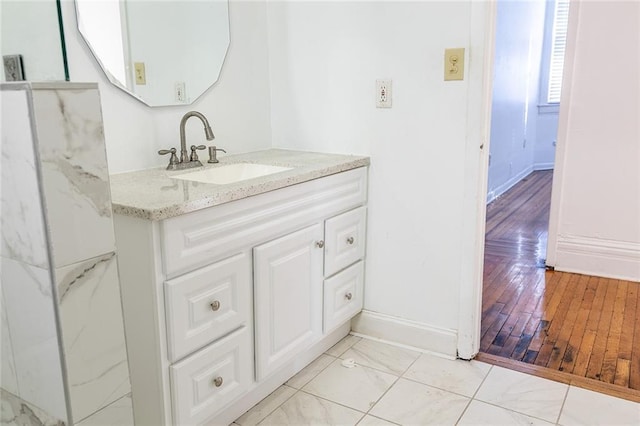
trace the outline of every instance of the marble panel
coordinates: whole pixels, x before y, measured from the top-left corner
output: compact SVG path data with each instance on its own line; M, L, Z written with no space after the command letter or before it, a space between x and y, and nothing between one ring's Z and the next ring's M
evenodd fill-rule
M395 424L379 418L370 415L366 415L358 424L358 426L394 426Z
M1 137L1 172L0 239L0 253L3 257L21 261L42 268L48 268L47 250L45 232L39 188L28 102L28 92L24 91L3 90L0 99L2 112L0 125Z
M482 401L550 422L556 423L568 389L568 385L496 366L494 365L476 394L474 399Z
M45 411L4 390L0 389L0 424L4 426L64 426L66 422L56 418Z
M134 426L132 399L130 394L129 394L97 412L77 424L79 426Z
M13 351L13 346L11 340L7 314L5 306L3 293L0 287L0 320L1 324L0 337L0 362L1 366L0 375L0 387L18 396L19 394Z
M401 378L371 410L370 414L402 425L452 425L456 423L471 400L465 397Z
M428 354L422 354L418 360L407 370L403 377L445 390L471 397L474 395L491 368L491 365L476 361L452 360Z
M70 89L66 90L34 90L33 94L37 136L37 142L43 180L42 185L46 206L54 261L57 268L115 251L108 172L99 95L97 89Z
M261 422L260 425L271 425L275 426L290 425L302 426L307 425L311 426L326 425L339 425L344 426L355 425L365 414L303 392L297 392L295 395L283 404Z
M19 392L21 398L49 413L56 418L66 418L66 407L61 365L50 276L49 271L2 257L1 262L2 287L14 356L14 362Z
M363 366L356 366L351 368L343 367L341 359L337 359L303 388L304 391L366 413L392 385L397 380L396 376Z
M74 421L78 422L125 395L131 392L123 325L117 264L115 252L56 269L60 317L68 375L69 390Z

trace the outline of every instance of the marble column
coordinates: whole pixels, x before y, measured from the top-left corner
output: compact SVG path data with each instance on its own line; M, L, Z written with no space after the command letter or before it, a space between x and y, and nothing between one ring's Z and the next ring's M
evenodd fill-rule
M9 387L15 381L17 385L7 391L32 403L37 407L73 424L84 421L112 404L122 404L130 392L129 374L125 344L107 165L99 94L97 84L59 83L18 83L2 85L3 122L8 111L15 116L10 123L3 123L2 213L3 301L6 307L8 335L13 352L13 359L8 358L6 370L15 372L15 380L9 375ZM59 333L54 333L55 349L47 353L65 353L59 361L70 413L43 406L47 401L24 399L22 383L29 377L18 369L17 342L25 333L13 325L21 322L15 316L29 307L34 296L26 293L25 278L17 278L19 273L36 281L39 274L13 265L5 272L5 257L12 261L16 253L30 253L29 269L41 268L40 290L50 301L49 324L58 324ZM20 166L12 152L30 145L35 163L31 168ZM41 205L32 200L26 209L14 203L16 193L30 193ZM28 110L15 108L14 98L20 98ZM43 230L33 226L39 213ZM38 238L46 240L43 251L38 243ZM5 225L5 214L15 222ZM5 144L8 155L5 159Z

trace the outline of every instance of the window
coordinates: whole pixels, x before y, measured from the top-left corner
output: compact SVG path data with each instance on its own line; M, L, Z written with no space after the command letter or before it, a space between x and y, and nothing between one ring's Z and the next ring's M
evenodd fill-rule
M546 102L550 104L553 103L559 103L561 94L563 68L565 52L569 7L569 0L556 0L553 15L552 38L549 63L547 94Z
M546 0L545 27L545 31L541 63L538 112L542 114L558 114L561 95L565 48L568 25L569 5L571 0Z

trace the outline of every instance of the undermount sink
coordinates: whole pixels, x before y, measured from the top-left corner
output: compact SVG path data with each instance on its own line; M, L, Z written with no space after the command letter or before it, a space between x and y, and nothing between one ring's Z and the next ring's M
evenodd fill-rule
M217 184L228 184L290 170L292 168L271 165L248 163L239 163L209 168L195 172L191 172L173 176L172 178L199 182Z

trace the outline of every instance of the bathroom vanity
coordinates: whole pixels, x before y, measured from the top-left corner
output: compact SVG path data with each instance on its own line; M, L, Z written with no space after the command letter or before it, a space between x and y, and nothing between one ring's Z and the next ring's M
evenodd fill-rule
M229 424L347 334L350 329L350 319L362 309L364 277L368 157L272 150L224 157L219 164L189 173L157 169L111 176L126 333L129 358L135 421L137 425ZM225 185L211 183L229 170ZM241 169L266 174L250 178ZM267 168L248 168L237 164L260 164Z

